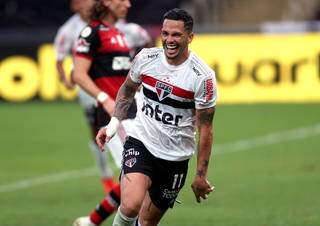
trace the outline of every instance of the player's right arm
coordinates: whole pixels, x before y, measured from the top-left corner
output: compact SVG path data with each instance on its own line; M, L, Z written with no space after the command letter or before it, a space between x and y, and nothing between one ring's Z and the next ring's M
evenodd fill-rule
M58 31L55 37L54 42L54 47L56 54L56 68L61 82L69 89L75 88L74 87L74 83L73 85L72 81L68 80L64 69L63 66L64 59L70 54L72 48L73 42L74 41L70 39L67 29L68 25L68 20Z
M119 90L117 95L114 113L112 118L111 118L110 122L107 126L100 129L96 137L96 141L100 149L103 150L104 148L105 143L109 141L116 132L119 126L120 122L121 121L127 117L128 111L134 99L135 94L138 89L140 85L140 83L136 83L129 77L131 76L127 76L126 80L122 85Z
M98 88L89 75L88 72L90 68L91 64L91 60L87 59L88 58L80 57L76 56L74 61L75 65L73 74L73 78L76 83L89 94L93 97L97 99L103 106L106 111L111 115L112 115L114 108L114 101L112 98L108 97L108 95ZM104 96L103 95L101 99L101 94L105 95Z
M68 79L67 78L63 65L63 60L57 60L56 63L56 68L58 72L60 80L64 85L67 89L73 89L75 84L70 80Z
M98 36L98 31L94 28L90 26L86 26L80 34L77 44L76 50L76 54L74 58L74 67L73 78L76 83L89 94L93 97L97 99L97 101L101 103L106 111L111 115L113 114L114 106L114 100L111 98L96 85L92 79L89 74L90 66L91 68L92 61L99 45L100 40Z

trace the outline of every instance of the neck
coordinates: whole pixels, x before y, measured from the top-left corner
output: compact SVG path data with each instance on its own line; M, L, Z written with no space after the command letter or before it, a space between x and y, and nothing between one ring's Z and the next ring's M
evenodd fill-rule
M112 15L110 13L106 15L102 20L102 21L107 23L111 25L113 25L117 22L117 18L116 18Z
M90 21L90 18L84 14L79 13L80 17L83 21L88 22Z

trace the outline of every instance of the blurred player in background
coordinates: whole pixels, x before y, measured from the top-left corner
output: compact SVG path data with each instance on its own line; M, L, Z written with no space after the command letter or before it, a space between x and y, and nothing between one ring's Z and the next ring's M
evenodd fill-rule
M131 64L131 55L141 47L150 45L151 40L146 31L139 26L131 23L127 24L123 21L117 23L120 18L124 20L131 5L129 0L96 0L89 23L81 32L77 44L75 58L75 66L73 76L74 81L89 94L97 100L98 104L95 108L95 124L98 129L109 122L114 109L114 101L120 87L125 80L127 74ZM75 221L74 225L86 225L90 221L97 225L109 216L112 212L118 208L120 201L120 184L115 184L111 191L95 210L91 213L90 218L80 218ZM109 148L113 156L118 155L122 160L122 155L123 145ZM135 118L136 106L134 101L126 117L127 118ZM115 138L121 140L115 136L110 142L114 142ZM119 166L121 165L119 160Z
M116 23L115 25L117 29L118 29L125 35L126 41L128 45L131 49L130 53L133 58L142 48L151 47L153 46L151 38L146 30L139 25L135 23L129 23L124 19L119 19Z
M63 63L66 57L74 54L76 43L77 40L81 31L87 24L90 20L90 13L92 8L94 4L94 0L70 0L70 8L75 14L64 23L59 29L55 38L54 44L56 52L56 65L57 69L60 79L63 83L68 89L73 89L75 86L74 82L67 76L65 71L63 67ZM89 145L95 157L100 173L104 189L106 193L110 191L112 187L113 183L113 174L112 170L107 162L106 155L98 150L96 144L93 139L92 140ZM95 113L95 106L96 102L94 98L85 93L82 89L79 89L78 98L81 105L84 109L87 120L91 128L91 133L93 138L95 137L97 130L94 117Z
M121 180L121 203L113 222L113 226L132 226L139 215L139 223L134 225L151 226L156 226L169 207L173 207L176 198L185 181L188 169L188 162L196 150L195 133L197 127L199 135L196 174L192 183L192 187L197 203L206 198L214 190L208 180L208 167L213 141L213 119L215 111L216 97L216 82L215 75L211 68L192 52L187 49L193 38L193 19L186 11L179 9L174 9L169 11L164 15L161 36L163 48L142 49L133 62L125 83L121 86L116 101L116 107L109 124L101 129L95 139L101 150L104 148L104 144L110 140L119 127L121 120L125 119L128 110L131 105L138 87L142 84L142 90L139 95L137 116L134 120L133 127L124 145Z
M86 26L90 19L92 8L94 4L94 0L70 0L70 7L75 14L62 25L55 38L54 44L56 52L56 65L60 79L67 88L72 89L75 87L75 83L67 76L63 67L63 63L66 57L74 54L77 40L82 29ZM95 117L96 111L96 100L81 89L79 89L78 95L79 101L85 112L87 120L90 126L93 140L90 144L90 148L94 154L101 176L101 180L103 184L105 193L107 193L112 189L113 181L112 179L113 173L107 162L106 154L101 152L97 147L94 139L99 128L97 128ZM116 27L120 29L125 35L128 45L131 49L131 55L133 55L143 47L151 45L151 39L147 32L139 25L132 23L126 23L123 18L116 23ZM108 146L109 149L114 150L112 153L117 166L120 168L122 156L119 152L119 148L122 148L122 142L120 142L119 138L115 138Z

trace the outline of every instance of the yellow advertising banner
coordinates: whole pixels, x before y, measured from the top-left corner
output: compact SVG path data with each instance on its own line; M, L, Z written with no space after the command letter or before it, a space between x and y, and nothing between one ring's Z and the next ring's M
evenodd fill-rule
M271 35L261 34L202 35L196 35L191 45L191 49L215 70L218 83L218 89L219 103L263 103L300 102L320 102L320 32L310 34ZM39 47L36 60L22 55L11 56L0 61L0 98L9 101L26 101L36 97L46 101L59 99L72 100L76 98L76 90L67 90L59 81L55 65L55 57L53 48L51 44L45 44ZM69 58L65 65L67 71L71 70L71 61Z
M216 35L196 35L190 48L215 70L218 82L219 103L261 103L266 102L270 103L293 102L320 102L320 33L313 33L311 34L271 35L261 34Z
M17 55L11 56L0 61L0 97L6 101L19 102L27 101L37 97L45 101L51 101L59 99L66 100L74 100L77 96L77 89L68 90L59 80L58 74L56 69L55 62L56 56L52 44L42 44L37 51L37 59L35 60L27 56ZM70 57L65 60L64 65L67 72L71 71L72 61ZM70 76L70 73L66 74Z

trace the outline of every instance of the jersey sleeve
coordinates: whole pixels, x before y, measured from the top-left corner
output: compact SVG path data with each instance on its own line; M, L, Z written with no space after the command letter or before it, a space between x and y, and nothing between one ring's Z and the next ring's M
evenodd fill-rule
M96 52L99 45L99 40L98 29L93 27L89 25L87 25L81 32L79 37L77 41L76 48L76 55L78 56L85 57L91 59L93 58Z
M145 53L145 49L142 49L135 57L132 62L131 65L129 73L129 75L133 82L137 83L141 83L141 66L142 66Z
M56 54L56 59L58 60L62 60L67 57L71 53L73 45L73 41L70 37L70 33L67 31L65 26L62 26L58 31L55 37L54 42L54 47Z
M216 105L217 95L217 88L215 74L213 70L211 70L211 72L206 75L203 75L198 77L196 82L195 93L195 105L196 109L203 109L212 107Z

